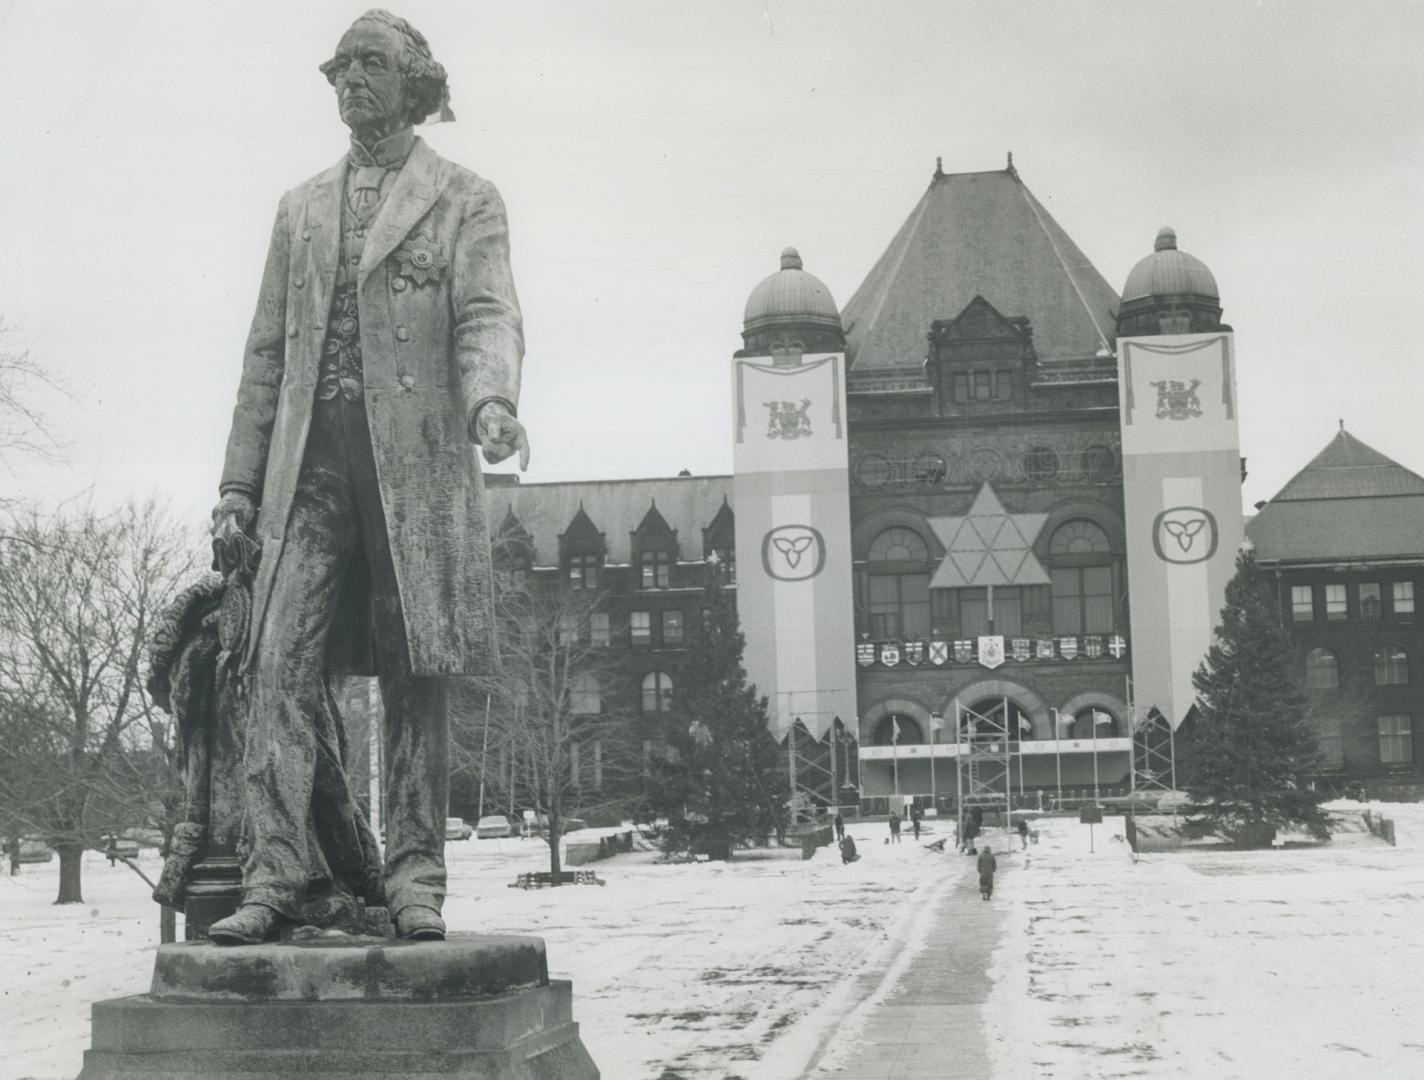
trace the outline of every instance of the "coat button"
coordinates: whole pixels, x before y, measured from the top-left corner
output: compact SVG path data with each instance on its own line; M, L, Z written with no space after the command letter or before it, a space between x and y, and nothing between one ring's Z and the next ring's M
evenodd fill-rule
M304 229L302 233L302 239L305 241L309 241L311 237L311 229Z
M405 326L397 326L395 333L397 340L404 342L408 341L410 338L410 334L408 330Z
M287 328L287 337L294 338L298 335L298 330L295 324L289 324Z
M305 277L301 275L295 276L294 283L295 287L299 289L303 288L305 284Z
M399 380L400 384L403 389L409 390L413 388L415 381L413 377L409 375L402 375Z
M397 276L392 282L392 289L397 292L403 292L407 286L407 283L403 277Z

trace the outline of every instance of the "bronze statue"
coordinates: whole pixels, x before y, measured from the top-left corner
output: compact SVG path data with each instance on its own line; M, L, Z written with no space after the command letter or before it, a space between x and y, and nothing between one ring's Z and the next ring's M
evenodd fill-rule
M284 921L302 921L310 887L362 889L358 853L346 851L346 874L329 864L350 831L342 801L331 796L331 751L340 744L327 691L327 676L343 672L378 674L385 706L388 780L386 855L380 886L400 936L418 940L442 940L448 741L445 677L488 673L494 661L490 549L475 442L492 463L517 453L524 468L530 450L516 411L523 349L521 316L510 269L506 217L493 185L436 155L412 130L446 99L446 76L420 32L388 12L373 9L356 20L321 69L333 87L352 143L345 159L282 197L247 346L214 520L218 542L252 534L262 549L250 587L250 618L237 663L252 674L246 719L243 791L245 810L242 905L209 929L219 944L254 943L274 937Z

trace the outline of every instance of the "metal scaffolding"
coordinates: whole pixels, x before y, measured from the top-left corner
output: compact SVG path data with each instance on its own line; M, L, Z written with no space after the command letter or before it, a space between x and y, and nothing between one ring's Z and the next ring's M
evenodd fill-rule
M957 819L958 837L963 837L966 815L974 809L996 810L1002 807L1004 828L1009 830L1012 807L1012 773L1011 720L1009 701L1003 697L986 713L980 713L956 702L955 733L956 743Z

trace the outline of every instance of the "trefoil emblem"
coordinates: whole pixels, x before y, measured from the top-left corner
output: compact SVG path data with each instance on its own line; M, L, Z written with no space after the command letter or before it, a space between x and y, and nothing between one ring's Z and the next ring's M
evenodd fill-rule
M812 403L810 399L803 399L799 407L788 401L772 401L763 403L769 410L768 438L794 439L812 435L812 430L808 415L809 408Z
M1201 416L1203 412L1195 389L1200 385L1200 379L1193 379L1189 386L1178 380L1167 380L1150 383L1158 392L1156 415L1157 419L1185 420Z

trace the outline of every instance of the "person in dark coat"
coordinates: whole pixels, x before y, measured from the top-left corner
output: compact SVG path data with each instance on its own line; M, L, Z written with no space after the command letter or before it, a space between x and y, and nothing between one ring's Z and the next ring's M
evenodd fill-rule
M901 818L897 812L891 811L889 819L890 842L896 843L900 843Z
M845 827L843 817L838 811L833 820L833 824L836 838L838 843L845 838Z
M1028 846L1029 834L1029 828L1026 819L1021 817L1017 820L1016 829L1021 841L1022 846L1025 850Z
M967 854L972 854L974 850L973 843L979 832L979 826L971 819L965 822L963 836L961 840L961 851Z
M913 836L917 842L920 837L920 832L922 816L920 809L917 805L912 805L909 813Z
M984 900L989 900L992 895L994 884L994 877L997 866L996 859L987 843L980 852L977 859L977 866L981 895Z
M856 861L858 857L855 843L852 837L845 835L840 842L840 847L843 863L850 863Z

